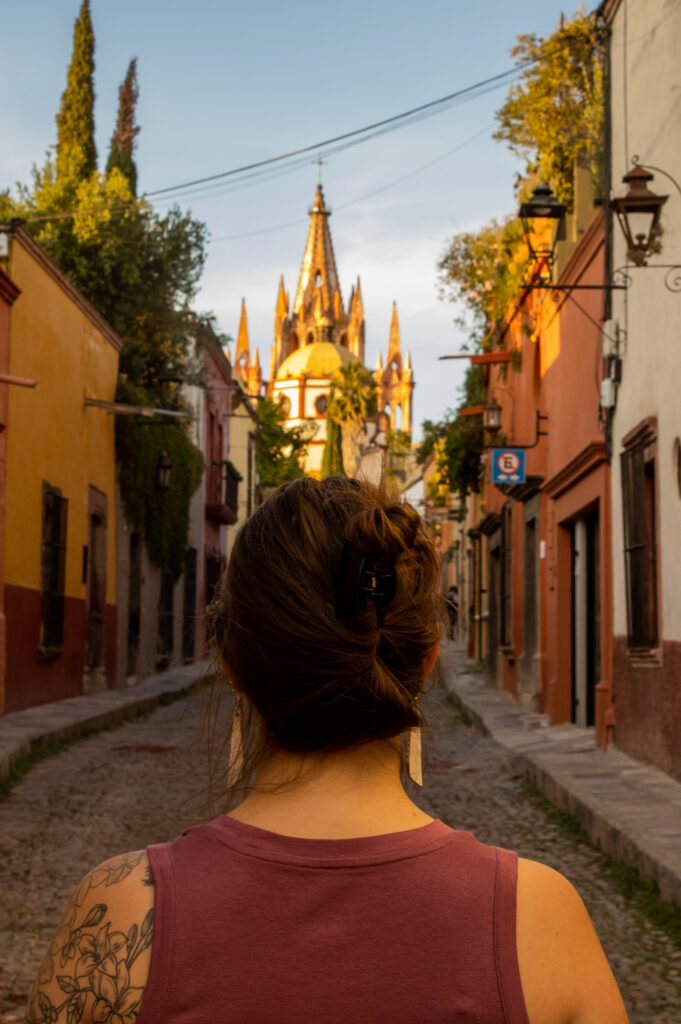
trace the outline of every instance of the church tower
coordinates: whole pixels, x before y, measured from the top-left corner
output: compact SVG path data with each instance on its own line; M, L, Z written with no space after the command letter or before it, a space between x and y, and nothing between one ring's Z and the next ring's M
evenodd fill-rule
M274 380L284 360L298 349L319 341L324 341L345 348L357 361L364 362L364 315L359 280L351 296L349 314L344 309L328 221L331 214L325 203L322 186L319 185L310 212L310 224L297 287L292 309L289 314L289 297L285 290L283 276L280 281L275 314L274 337L270 369L270 381Z
M379 395L379 410L389 411L391 430L401 429L411 435L412 429L412 412L414 381L409 352L404 363L402 357L399 324L396 303L393 302L388 348L387 360L384 368L381 354L379 353L377 369L374 373Z
M311 433L304 470L314 476L320 476L326 435L328 403L333 380L341 367L365 360L365 315L360 277L352 288L346 310L343 302L329 226L331 211L327 208L322 188L319 184L310 213L310 222L297 286L292 305L282 275L279 280L274 317L274 337L271 351L267 392L285 412L287 427L305 426ZM374 376L378 394L378 413L389 413L391 429L412 432L412 396L414 385L410 356L403 361L397 310L393 303L387 360L384 366L381 354ZM242 304L234 369L251 394L261 392L263 384L258 354L251 361L245 303ZM375 426L366 430L365 439L368 460L380 453L375 443Z
M242 299L241 312L238 333L234 368L236 376L241 380L250 396L262 393L263 382L258 349L252 362L251 359L245 299Z

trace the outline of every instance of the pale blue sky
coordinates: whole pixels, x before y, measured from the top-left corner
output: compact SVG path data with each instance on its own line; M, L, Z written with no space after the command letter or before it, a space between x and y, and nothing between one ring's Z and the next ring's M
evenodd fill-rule
M555 0L405 1L401 0L351 0L337 5L299 0L287 3L257 2L90 0L96 43L96 126L100 160L105 160L116 111L118 88L131 57L137 56L140 87L138 162L140 191L151 191L309 145L433 100L510 68L509 51L519 33L549 34L566 8ZM373 368L378 350L386 352L392 299L397 300L403 348L411 350L416 380L415 421L440 417L455 400L463 363L438 363L437 356L460 348L452 307L437 299L436 262L449 236L514 211L513 180L519 165L503 145L490 139L495 112L505 96L505 87L419 123L365 143L330 158L323 168L324 193L334 213L330 221L344 302L357 275L361 275L367 322L367 363ZM181 201L208 224L212 239L197 308L215 311L221 329L235 336L242 295L246 298L252 347L258 346L267 373L278 278L283 271L288 291L295 292L318 168L311 162L277 178ZM79 0L24 0L3 6L3 74L8 102L0 116L0 188L29 180L31 166L55 140L55 116L65 82ZM384 187L464 144L461 149L392 188Z

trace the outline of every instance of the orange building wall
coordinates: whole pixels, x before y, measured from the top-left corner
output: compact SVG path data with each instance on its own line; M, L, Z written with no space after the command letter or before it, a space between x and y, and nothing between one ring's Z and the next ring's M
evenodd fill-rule
M5 596L8 634L5 712L81 693L86 639L86 584L83 580L83 549L88 543L90 485L106 495L108 504L106 565L105 672L110 686L114 682L116 594L114 417L104 410L85 406L85 396L111 401L115 398L120 341L28 236L20 230L13 238L8 273L23 292L12 309L11 374L37 379L36 389L11 388L8 419ZM46 659L40 656L42 508L43 481L60 488L68 502L66 552L64 640L62 655Z
M539 647L542 688L537 701L555 722L569 721L572 716L572 553L570 527L575 518L591 508L599 507L600 575L600 630L601 674L596 696L597 732L604 739L606 715L611 702L612 658L612 566L610 516L610 479L599 412L600 388L603 372L601 322L603 313L604 241L602 213L597 212L561 272L559 283L597 286L589 290L577 290L572 298L558 291L528 290L519 302L505 336L505 347L520 354L520 367L491 365L488 372L488 395L502 406L502 431L507 446L531 446L526 449L526 475L541 480L539 526ZM524 503L516 499L513 503L512 650L498 653L497 684L518 696L518 661L523 653L524 577ZM491 484L491 455L486 466L485 513L500 513L509 497ZM537 412L549 417L539 425L548 436L537 438Z

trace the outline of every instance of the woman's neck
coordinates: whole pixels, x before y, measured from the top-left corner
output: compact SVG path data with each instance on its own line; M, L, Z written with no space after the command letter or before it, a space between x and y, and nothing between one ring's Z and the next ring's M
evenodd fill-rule
M405 793L400 777L400 757L398 744L394 741L372 743L355 750L323 755L293 755L286 752L278 752L265 761L258 770L255 787L229 815L240 821L277 833L305 838L352 838L390 833L420 827L432 821Z

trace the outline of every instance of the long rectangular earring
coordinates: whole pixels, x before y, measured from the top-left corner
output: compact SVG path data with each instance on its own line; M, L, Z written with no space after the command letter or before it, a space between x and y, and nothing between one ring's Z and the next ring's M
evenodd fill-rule
M412 727L409 731L407 741L407 761L408 775L415 784L419 786L423 786L422 765L421 736L421 731L420 727Z
M237 697L235 704L233 715L230 739L230 747L227 780L227 784L229 788L235 786L241 779L243 768L243 746L242 723L242 712L240 699Z

